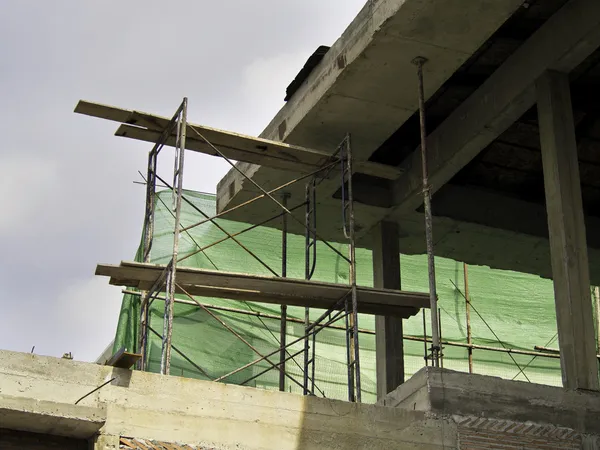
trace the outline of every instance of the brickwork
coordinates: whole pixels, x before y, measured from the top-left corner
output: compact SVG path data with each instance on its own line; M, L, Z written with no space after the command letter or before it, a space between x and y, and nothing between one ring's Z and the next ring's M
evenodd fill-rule
M463 417L455 416L454 419L458 426L459 449L464 450L510 449L535 450L559 450L580 449L582 445L582 438L580 434L571 429L525 422L520 422L472 417Z
M217 450L217 449L199 446L195 446L157 441L153 440L120 437L120 449L125 450Z

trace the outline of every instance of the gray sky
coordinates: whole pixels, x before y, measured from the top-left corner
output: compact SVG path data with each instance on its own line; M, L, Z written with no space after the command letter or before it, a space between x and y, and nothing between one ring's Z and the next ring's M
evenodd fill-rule
M79 98L171 116L185 95L189 98L189 121L257 136L282 105L286 87L318 45L331 45L360 10L366 0L283 0L175 1L143 0L88 2L77 0L3 0L0 4L0 132L3 136L0 154L2 209L0 213L1 282L0 348L29 352L34 345L36 353L57 356L69 351L79 360L94 360L114 336L121 299L120 288L109 286L106 278L94 277L95 263L133 259L140 238L144 204L144 187L131 182L138 179L137 170L145 171L147 154L151 145L112 136L117 124L72 113ZM186 157L185 188L211 192L229 167L223 161L195 154Z

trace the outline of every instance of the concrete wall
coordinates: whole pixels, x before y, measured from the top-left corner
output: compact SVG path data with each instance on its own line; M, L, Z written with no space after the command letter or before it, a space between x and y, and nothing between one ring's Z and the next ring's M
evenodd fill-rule
M55 440L46 435L86 438L98 449L119 449L119 437L125 437L191 445L197 448L252 450L332 449L576 449L599 449L600 421L600 394L504 380L498 378L430 368L421 371L385 398L381 405L360 405L325 399L176 377L170 377L29 354L0 351L0 428L18 430L26 434L4 432L5 441L23 448L43 449ZM12 448L0 440L0 448ZM27 439L37 444L27 448ZM99 386L107 382L106 386L94 391Z
M113 380L107 385L80 401L78 406L105 411L105 421L96 444L97 449L118 448L118 436L123 436L199 445L219 449L375 449L457 449L457 425L452 419L431 417L424 411L411 411L372 405L359 405L324 399L175 377L168 377L61 359L4 351L0 351L0 394L6 398L40 402L55 405L54 414L60 416L63 408L71 408L77 400L109 380ZM70 430L55 426L53 433L68 435ZM19 428L26 430L33 425L24 420Z
M422 411L437 417L450 417L457 426L458 445L460 449L561 449L580 448L599 449L598 440L600 433L600 393L592 391L578 391L518 381L511 381L489 376L462 373L438 368L425 367L378 403L388 406L413 411Z

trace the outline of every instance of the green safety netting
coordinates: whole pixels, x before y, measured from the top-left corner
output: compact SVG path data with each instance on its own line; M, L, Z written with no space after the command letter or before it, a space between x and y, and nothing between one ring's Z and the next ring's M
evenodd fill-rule
M471 321L473 344L533 351L535 346L558 347L552 281L532 275L469 265L469 287L472 305ZM176 303L174 309L173 344L171 374L202 379L216 379L258 358L257 354L223 325L197 306ZM513 379L553 385L561 385L560 359L504 353L477 349L473 351L474 372ZM464 292L463 263L436 257L436 272L443 340L466 343L465 299L452 283ZM347 379L345 331L326 328L318 334L316 345L316 395L347 399ZM263 275L271 275L260 263L230 239L186 259L181 266ZM280 320L215 310L211 311L264 355L278 349ZM157 193L154 239L151 254L152 263L165 264L171 259L174 220L170 208L172 197L171 190ZM259 227L236 237L277 272L281 266L281 232L272 228ZM139 296L125 294L113 348L136 348L139 319ZM375 339L373 334L360 333L360 353L363 402L374 402L376 395L375 359ZM346 284L349 280L347 263L324 245L319 245L314 280ZM426 257L401 255L401 277L403 290L427 292L428 288ZM183 256L226 236L216 226L209 222L181 234L179 254ZM290 235L288 242L288 277L302 279L304 275L304 236ZM212 298L197 298L201 303L276 315L280 314L280 306ZM424 366L423 342L404 340L406 378ZM467 348L445 345L443 351L443 365L447 368L468 372ZM372 286L372 259L370 250L357 249L357 280L360 285ZM215 215L216 203L214 195L185 191L184 195L190 202L209 216ZM263 360L223 380L227 383L239 384L271 367ZM160 364L161 338L150 331L148 371L158 372ZM271 369L246 385L278 390L279 372ZM164 302L156 300L151 306L150 327L162 335ZM202 220L203 216L187 203L182 201L181 222L184 227ZM423 322L421 314L404 321L404 334L423 337ZM301 384L303 363L301 354L286 365L286 372ZM289 322L287 327L288 343L304 334L304 324ZM247 224L217 218L218 224L230 233L241 231ZM359 328L374 331L374 316L359 315ZM304 308L288 307L289 318L304 319ZM288 378L286 385L290 392L301 392L301 388ZM290 355L300 351L304 343L299 342L289 349ZM345 255L348 251L343 244L333 244ZM313 310L311 316L317 318L323 311ZM269 360L276 363L280 357L276 355Z

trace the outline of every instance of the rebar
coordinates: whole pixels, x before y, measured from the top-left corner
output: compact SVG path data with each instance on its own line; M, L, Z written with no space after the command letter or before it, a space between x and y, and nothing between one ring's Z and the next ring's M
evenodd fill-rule
M502 347L506 348L505 344L501 340L488 323L474 306L473 306L469 300L468 302L473 310L491 332ZM525 373L523 368L519 364L513 356L508 352L509 356L517 367L520 373L522 373L528 382L532 382ZM468 301L462 291L458 288L454 282L450 278L450 282L466 301Z

